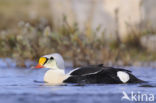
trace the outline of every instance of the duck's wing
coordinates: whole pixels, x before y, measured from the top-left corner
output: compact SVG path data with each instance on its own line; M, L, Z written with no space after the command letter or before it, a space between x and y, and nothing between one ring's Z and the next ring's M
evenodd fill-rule
M129 73L133 72L132 71L118 67L107 67L103 66L103 69L112 69L110 70L111 72L113 68L114 69L117 71L124 71Z
M65 80L63 81L66 83L83 83L90 84L94 84L98 83L97 84L101 83L106 84L112 84L127 83L140 83L145 82L137 78L128 71L124 69L118 69L110 68L108 69L102 69L96 72L92 73L90 73L82 75L72 75L68 78Z
M88 74L93 73L100 71L103 67L103 65L101 64L99 65L92 65L81 67L79 67L75 69L68 73L70 75L71 75L75 76Z
M80 83L87 84L97 84L101 83L108 84L117 83L119 82L118 78L115 78L115 73L111 72L112 74L108 73L111 71L107 71L106 69L102 69L96 72L92 73L91 73L80 75L73 75L69 76L66 80L63 81L66 83L78 83L82 84Z
M132 72L126 69L119 68L109 67L111 68L103 69L104 70L97 72L99 73L93 74L95 75L99 78L96 79L100 82L108 83L112 84L125 83L144 83L147 81L144 81L140 79L139 79L135 76L132 74ZM104 77L104 79L100 79L103 77Z
M120 71L130 72L128 73L132 72L130 71L125 69L113 67L107 67L102 65L104 64L100 64L98 65L91 65L80 67L77 68L73 70L68 73L70 75L83 75L92 73L96 73L100 71L102 69L110 69L108 70L112 69L110 70L114 69Z

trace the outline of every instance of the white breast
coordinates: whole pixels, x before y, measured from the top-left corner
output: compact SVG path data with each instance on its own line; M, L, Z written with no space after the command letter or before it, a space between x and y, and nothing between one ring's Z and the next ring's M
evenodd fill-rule
M117 75L122 82L124 83L128 82L128 81L130 78L129 74L125 72L121 71L119 71L118 70Z
M63 79L64 81L67 77L64 72L63 70L49 70L45 73L44 77L44 81L55 85L57 84L58 85L63 83Z

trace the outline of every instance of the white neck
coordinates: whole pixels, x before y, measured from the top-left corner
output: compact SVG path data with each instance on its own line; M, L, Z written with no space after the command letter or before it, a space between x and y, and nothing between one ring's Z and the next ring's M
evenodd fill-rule
M58 85L63 83L63 79L64 81L67 77L68 79L68 75L65 75L65 71L60 69L58 69L54 68L56 69L51 69L46 72L44 76L44 81L50 83L54 85Z

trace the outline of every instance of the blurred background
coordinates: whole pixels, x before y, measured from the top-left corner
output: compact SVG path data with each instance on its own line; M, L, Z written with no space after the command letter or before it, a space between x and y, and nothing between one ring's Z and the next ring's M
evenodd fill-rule
M25 60L37 61L40 56L47 54L56 52L62 54L65 60L70 61L76 66L88 64L98 64L103 63L106 65L127 65L125 66L136 65L142 66L144 65L155 66L156 56L156 12L156 1L154 0L0 0L0 58L11 58L16 60L16 65L22 67L26 67Z
M155 77L156 69L156 0L0 0L0 103L74 103L118 103L125 102L121 99L123 96L123 91L130 96L132 92L136 93L136 98L144 97L151 98L150 94L156 95L156 75ZM61 54L65 60L66 68L66 73L78 66L93 64L100 64L102 63L107 66L120 67L133 71L133 74L138 78L146 81L149 83L141 84L102 84L88 85L83 83L77 84L70 84L54 85L43 82L43 78L48 69L34 69L32 68L38 61L40 57L47 54L56 53L56 52Z

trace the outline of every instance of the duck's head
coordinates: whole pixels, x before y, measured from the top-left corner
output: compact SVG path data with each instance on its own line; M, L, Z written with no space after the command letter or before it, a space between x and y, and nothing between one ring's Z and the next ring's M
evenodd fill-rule
M64 61L61 55L57 53L52 53L54 54L45 55L41 57L40 58L37 65L36 64L35 68L42 68L57 69L64 69L65 68L64 63Z

